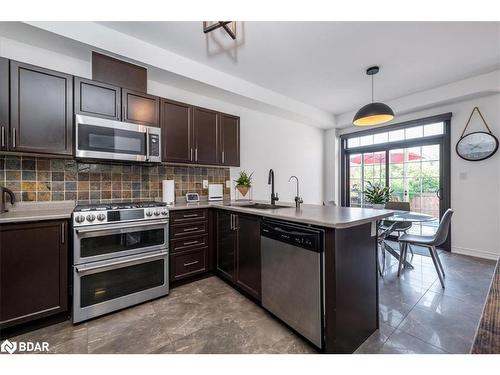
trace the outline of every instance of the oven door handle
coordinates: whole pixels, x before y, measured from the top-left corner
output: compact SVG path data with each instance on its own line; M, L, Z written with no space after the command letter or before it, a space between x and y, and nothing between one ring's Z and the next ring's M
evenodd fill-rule
M168 255L168 251L163 251L161 252L137 257L129 258L125 260L110 262L101 263L100 265L90 266L75 266L76 272L80 275L82 275L100 272L104 272L110 270L131 266L137 264L144 263L144 261L154 261L155 259L159 259L164 258Z
M76 233L80 234L91 233L103 233L119 229L124 229L146 227L151 227L151 228L163 226L168 224L168 220L162 220L160 221L151 222L133 223L126 223L114 225L104 225L97 227L94 226L90 227L79 228L75 228Z

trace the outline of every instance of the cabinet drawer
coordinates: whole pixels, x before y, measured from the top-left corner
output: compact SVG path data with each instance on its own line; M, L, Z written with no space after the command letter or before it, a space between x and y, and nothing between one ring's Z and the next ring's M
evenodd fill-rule
M179 252L201 247L208 247L208 235L201 235L203 236L188 237L190 238L175 240L171 241L170 251L173 253L175 252Z
M186 251L181 253L174 253L170 255L170 280L173 281L177 280L200 273L207 271L206 263L207 253L207 248L201 248L203 249Z
M173 225L171 226L171 230L170 239L182 238L189 236L200 235L208 233L208 221L200 221L198 222L181 224Z
M203 220L207 220L208 216L208 209L201 209L199 210L193 210L171 211L170 214L170 220L172 224L183 223L192 221Z

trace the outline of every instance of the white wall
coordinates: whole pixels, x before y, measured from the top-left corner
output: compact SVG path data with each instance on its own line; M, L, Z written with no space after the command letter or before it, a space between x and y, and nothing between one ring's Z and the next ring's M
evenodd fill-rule
M282 202L292 202L295 195L295 185L287 182L290 176L295 175L300 179L302 196L305 203L321 203L323 198L323 130L274 115L211 97L210 92L218 89L205 85L201 94L196 89L197 85L179 76L174 77L170 74L164 74L164 79L173 83L167 84L148 80L148 91L152 94L241 116L241 141L240 168L231 168L231 180L236 179L240 169L254 173L254 182L253 199L270 200L270 188L267 183L268 172L270 168L274 168L276 189ZM79 76L90 78L91 70L90 53L86 53L78 43L65 40L62 44L59 36L56 43L48 38L42 39L33 35L11 35L5 25L0 26L0 56L6 57ZM245 101L244 97L238 100Z
M451 206L455 212L452 221L452 252L494 259L500 255L500 151L490 158L479 162L469 162L462 159L455 153L455 146L474 106L478 106L494 134L500 139L500 95L498 94L446 105L397 117L396 123L449 112L452 112L451 127ZM467 132L485 128L476 113L468 128ZM353 127L343 129L340 133L344 134L360 129ZM335 166L338 170L340 164L336 161ZM339 189L335 189L337 196Z

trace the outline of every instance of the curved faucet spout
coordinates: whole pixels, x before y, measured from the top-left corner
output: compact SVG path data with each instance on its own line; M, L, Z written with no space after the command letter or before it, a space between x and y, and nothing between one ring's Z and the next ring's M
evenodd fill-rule
M296 207L299 208L301 203L303 203L303 201L299 193L299 180L297 176L293 175L289 178L288 182L291 182L292 178L296 180L296 194L295 199L294 199L296 203Z

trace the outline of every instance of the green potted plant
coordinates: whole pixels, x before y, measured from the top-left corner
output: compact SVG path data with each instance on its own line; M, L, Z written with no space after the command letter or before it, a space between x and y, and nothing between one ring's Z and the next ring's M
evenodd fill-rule
M235 180L236 184L236 187L240 193L245 197L252 185L252 179L253 171L249 176L245 170L239 172L239 177Z
M384 208L385 204L391 199L392 189L387 186L382 186L378 183L372 184L371 182L367 182L368 186L364 192L365 197L368 203L369 203L375 208Z

